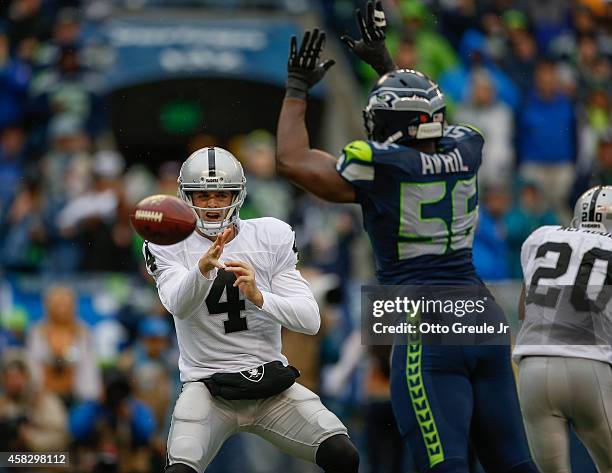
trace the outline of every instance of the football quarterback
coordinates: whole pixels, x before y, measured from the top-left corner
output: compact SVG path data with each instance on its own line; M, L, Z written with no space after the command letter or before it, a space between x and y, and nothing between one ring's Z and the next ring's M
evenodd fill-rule
M286 452L317 464L328 473L357 473L359 458L345 427L335 415L324 407L317 395L296 382L299 372L289 365L281 350L281 327L308 334L316 334L320 325L319 311L310 287L296 268L297 259L292 228L282 221L272 218L241 220L238 213L246 195L246 182L240 162L229 152L216 146L195 151L181 166L178 195L198 214L197 228L188 238L174 245L161 246L145 242L143 249L148 271L155 280L161 302L173 316L178 340L180 376L183 386L173 412L168 441L168 473L191 473L204 471L226 439L237 432L249 432L259 435Z

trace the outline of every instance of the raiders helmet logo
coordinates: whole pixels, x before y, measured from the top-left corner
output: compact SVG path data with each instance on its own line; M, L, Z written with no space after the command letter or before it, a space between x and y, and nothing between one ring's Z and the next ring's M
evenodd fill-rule
M247 370L241 371L240 373L243 377L249 381L253 382L257 382L261 381L262 378L263 380L264 372L264 366L262 365L255 368Z

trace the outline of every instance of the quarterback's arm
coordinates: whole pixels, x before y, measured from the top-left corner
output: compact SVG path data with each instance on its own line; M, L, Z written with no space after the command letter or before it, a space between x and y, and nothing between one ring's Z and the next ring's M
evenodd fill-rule
M321 150L311 149L305 119L307 104L306 100L290 97L286 97L283 102L277 129L277 149L276 158L277 172L291 181L298 186L327 201L344 203L355 201L355 192L352 186L340 176L336 169L337 158Z
M145 243L143 248L148 272L154 277L157 287L160 299L165 308L174 316L180 319L188 318L201 309L216 276L217 269L210 271L204 276L197 265L190 270L178 262L171 260L155 247Z
M262 291L263 301L262 309L283 326L293 331L313 335L317 333L320 327L320 318L319 309L312 292L308 284L296 269L290 269L277 274L272 279L272 292Z
M260 291L263 298L262 310L283 326L293 331L314 335L318 332L320 325L319 309L309 285L301 276L296 267L298 260L297 249L295 245L295 236L289 225L282 223L271 239L274 242L270 248L273 252L273 259L270 263L271 274L269 291Z

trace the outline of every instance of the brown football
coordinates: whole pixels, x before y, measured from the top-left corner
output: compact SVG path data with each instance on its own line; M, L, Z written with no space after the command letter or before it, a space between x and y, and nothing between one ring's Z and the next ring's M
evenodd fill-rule
M137 233L146 240L159 245L169 245L177 243L188 237L194 230L196 226L196 214L185 202L176 197L168 195L153 195L142 200L135 206L130 215L131 224Z

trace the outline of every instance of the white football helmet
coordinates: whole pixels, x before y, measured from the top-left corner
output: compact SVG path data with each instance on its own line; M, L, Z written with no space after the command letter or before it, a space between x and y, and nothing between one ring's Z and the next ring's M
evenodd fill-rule
M577 201L574 210L574 214L571 225L575 228L579 228L604 232L608 233L612 232L612 186L596 186L583 193Z
M217 147L206 147L193 152L182 165L180 171L178 179L178 196L194 209L198 217L197 226L206 236L216 236L231 224L235 223L239 215L239 211L246 197L246 179L240 162L227 150ZM218 191L220 190L232 191L233 195L231 206L216 208L204 208L193 205L191 193L197 191ZM212 210L226 212L222 220L217 222L207 221L204 218L205 213Z

